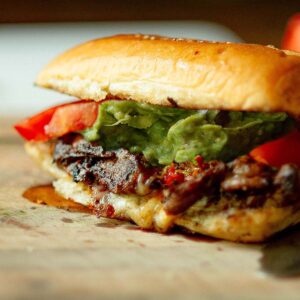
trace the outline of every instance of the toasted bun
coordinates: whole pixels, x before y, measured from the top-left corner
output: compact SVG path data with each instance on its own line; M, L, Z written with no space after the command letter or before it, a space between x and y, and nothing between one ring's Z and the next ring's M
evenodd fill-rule
M64 53L52 61L39 75L36 83L40 86L50 88L83 99L101 100L108 96L114 96L148 103L168 106L175 105L179 107L190 109L213 109L259 111L283 111L293 114L300 115L300 57L294 52L281 50L271 47L259 45L226 43L166 38L158 36L140 35L119 35L91 41L76 47Z
M99 201L104 205L110 204L114 209L114 218L129 220L134 222L142 228L162 232L166 232L175 225L179 226L193 232L224 239L232 241L247 242L260 242L265 240L275 233L299 222L300 222L300 207L296 206L287 206L282 208L272 207L265 207L253 209L231 209L219 211L213 211L205 212L197 210L197 203L192 206L183 214L176 216L170 216L164 210L160 199L153 197L144 198L132 196L109 193ZM35 143L31 142L26 144L26 149L29 154L43 166L43 168L49 172L58 179L54 184L56 191L64 197L88 206L93 204L91 193L88 186L81 183L77 183L73 182L69 175L60 169L54 164L50 154L50 148L49 144L43 143Z

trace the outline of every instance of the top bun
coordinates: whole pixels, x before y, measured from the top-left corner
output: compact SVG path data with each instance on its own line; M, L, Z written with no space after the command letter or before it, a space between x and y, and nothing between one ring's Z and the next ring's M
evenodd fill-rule
M52 61L39 75L36 83L40 86L53 89L83 99L101 100L109 96L167 106L176 106L189 109L216 109L272 112L270 111L282 111L295 115L300 115L300 55L294 52L280 50L273 47L260 45L202 41L170 38L137 34L139 35L120 35L94 40L78 46L62 54Z

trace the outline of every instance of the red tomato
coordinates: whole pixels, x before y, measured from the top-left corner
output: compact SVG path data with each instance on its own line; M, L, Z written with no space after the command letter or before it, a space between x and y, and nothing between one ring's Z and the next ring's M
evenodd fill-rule
M53 107L44 111L17 124L13 126L23 138L30 141L30 140L41 141L49 139L47 133L46 135L44 127L50 122L50 121L57 107Z
M61 136L69 132L80 130L92 126L96 119L98 108L98 103L91 101L87 101L83 100L67 104L64 104L50 108L15 125L15 128L23 138L29 141L45 141L51 138Z
M51 138L58 137L71 132L82 130L86 128L91 127L94 123L97 117L98 109L98 103L93 101L89 102L86 101L81 103L75 103L65 106L58 108L55 112L50 122L45 127L45 131L47 135Z
M282 43L282 49L284 49L296 51L300 52L300 13L299 13L295 15L288 21L288 22Z
M269 142L258 147L251 151L250 155L258 161L268 164L272 166L279 167L284 164L289 163L294 163L300 167L300 134L298 130L296 130L283 137L273 141Z

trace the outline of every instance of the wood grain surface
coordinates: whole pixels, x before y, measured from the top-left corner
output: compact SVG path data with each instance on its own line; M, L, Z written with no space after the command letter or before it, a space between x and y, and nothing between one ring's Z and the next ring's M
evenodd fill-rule
M299 269L300 263L299 229L288 231L266 245L245 245L188 236L178 232L167 235L141 231L132 225L97 218L92 215L81 213L72 213L67 211L41 205L36 205L22 198L23 191L30 186L49 183L51 179L38 168L24 153L21 140L15 135L10 127L13 120L0 120L0 299L73 299L244 299L300 299L300 287Z

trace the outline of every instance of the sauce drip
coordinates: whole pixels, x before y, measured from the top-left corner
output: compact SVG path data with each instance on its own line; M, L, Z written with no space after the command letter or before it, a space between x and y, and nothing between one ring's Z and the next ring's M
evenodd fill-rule
M51 184L49 185L42 185L28 188L23 194L22 196L28 200L34 203L51 206L67 210L73 212L92 213L92 209L81 204L75 202L71 200L64 198L57 193L55 191Z

